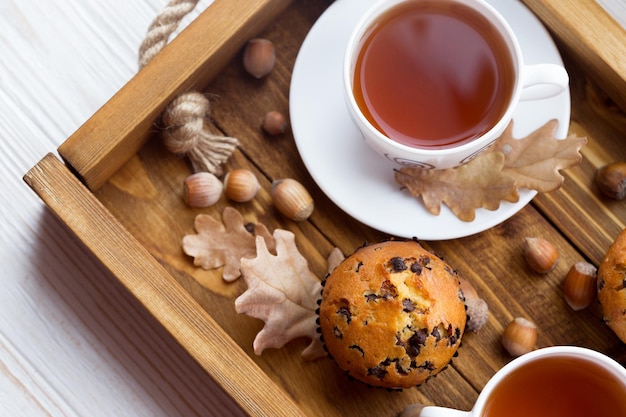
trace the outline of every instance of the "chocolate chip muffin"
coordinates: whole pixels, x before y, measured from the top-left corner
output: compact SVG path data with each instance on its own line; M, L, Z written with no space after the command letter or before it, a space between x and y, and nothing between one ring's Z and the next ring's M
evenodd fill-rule
M338 366L354 378L372 386L396 389L408 388L419 385L445 368L457 352L466 325L466 310L456 271L440 258L427 251L416 241L388 241L361 247L348 257L328 275L323 288L319 312L319 324L325 347Z
M603 317L604 322L609 326L622 341L626 343L626 228L618 236L612 244L605 255L598 269L597 277L598 291L598 298L602 307Z

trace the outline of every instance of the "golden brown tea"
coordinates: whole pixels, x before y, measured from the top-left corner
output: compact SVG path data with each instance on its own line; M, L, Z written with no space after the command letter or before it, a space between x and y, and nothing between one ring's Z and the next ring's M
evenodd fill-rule
M483 411L482 417L608 417L626 416L626 381L588 360L572 357L548 357L534 360L517 369L505 377L491 393Z
M397 142L416 147L443 148L473 140L492 128L505 113L513 92L515 76L511 54L505 41L491 23L479 13L465 5L442 0L434 1L408 1L390 9L375 22L364 36L356 63L354 79L354 94L357 102L367 118L377 129Z

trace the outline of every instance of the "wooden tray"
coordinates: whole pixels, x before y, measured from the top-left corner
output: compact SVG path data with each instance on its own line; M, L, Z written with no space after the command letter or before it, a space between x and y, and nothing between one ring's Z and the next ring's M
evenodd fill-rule
M563 301L559 283L573 262L585 259L597 265L614 238L626 225L626 205L600 197L593 180L596 168L616 159L626 160L626 151L618 141L626 127L626 118L596 84L605 69L589 67L580 54L566 54L566 65L572 77L572 120L570 131L589 138L582 164L567 171L565 184L559 191L537 197L533 203L505 223L475 236L443 242L427 242L430 248L443 256L470 280L490 306L490 321L478 334L466 334L460 353L453 366L422 387L396 392L368 388L349 379L328 359L304 363L299 354L309 341L297 339L281 349L268 350L258 357L252 352L252 342L263 322L235 313L233 300L246 288L241 279L229 285L221 280L221 271L202 271L181 250L181 237L193 232L193 218L203 211L219 218L227 204L238 209L247 221L264 223L271 230L282 227L295 233L298 247L318 277L326 273L326 257L334 246L348 254L364 242L375 242L388 237L350 218L325 197L305 170L290 133L270 139L259 128L259 118L269 110L288 112L290 74L299 48L310 27L332 1L260 0L253 2L216 1L58 149L63 162L50 153L25 175L25 181L113 274L247 413L262 416L394 416L414 401L469 410L483 386L494 372L510 360L499 344L502 330L514 316L524 316L541 324L537 346L575 344L605 352L622 363L626 361L625 347L602 322L598 304L574 314ZM238 205L224 200L207 210L190 209L182 202L182 180L191 172L186 160L169 155L160 142L157 128L163 108L178 94L192 87L213 95L212 130L241 139L241 145L225 168L244 167L255 171L263 188L253 202ZM305 184L315 199L317 209L308 221L296 224L275 213L269 194L271 180L292 176ZM245 41L259 34L274 41L278 50L277 66L266 80L254 80L241 69L240 50ZM520 254L525 236L539 235L554 242L562 255L556 270L542 277L529 272ZM566 10L565 1L527 1L564 39L571 35L571 27L554 17L559 3Z
M624 58L626 54L626 31L605 9L594 0L573 2L565 0L522 0L526 5L535 13L561 42L562 47L583 64L587 72L594 75L598 83L622 108L626 108L626 62Z

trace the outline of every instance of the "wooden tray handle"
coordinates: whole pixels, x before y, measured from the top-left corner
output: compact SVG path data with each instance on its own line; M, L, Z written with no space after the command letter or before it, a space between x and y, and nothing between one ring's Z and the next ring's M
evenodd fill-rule
M60 155L83 183L93 191L101 186L140 149L153 131L155 122L169 103L178 95L191 89L203 89L238 52L245 42L256 35L271 22L290 4L293 0L264 0L246 1L216 0L122 88L98 111L57 149Z

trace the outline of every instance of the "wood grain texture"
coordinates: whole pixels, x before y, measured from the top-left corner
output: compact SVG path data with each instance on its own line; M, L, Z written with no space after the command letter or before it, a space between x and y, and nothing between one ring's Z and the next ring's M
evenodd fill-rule
M23 174L47 153L54 150L136 73L137 49L149 23L167 0L112 0L108 2L9 0L0 4L0 123L2 134L0 141L0 263L2 267L0 305L0 415L33 417L102 416L170 417L244 415L240 408L163 328L47 208L22 180ZM202 0L185 21L190 22L211 0Z
M265 394L255 373L240 381L211 361L225 358L206 351L206 346L214 346L217 341L191 339L190 334L215 334L225 338L224 343L233 347L230 358L253 362L290 405L289 412L312 416L396 416L407 404L419 402L469 410L481 389L493 374L511 359L500 345L502 330L514 317L523 316L540 324L537 347L572 344L599 350L626 364L625 347L602 322L598 304L578 313L571 311L562 298L561 281L572 263L585 259L597 264L626 221L625 205L602 198L593 184L596 168L614 159L626 158L620 139L626 118L621 108L609 99L595 75L577 55L566 55L566 65L572 76L572 121L570 132L589 137L582 164L567 171L565 185L556 192L538 196L533 203L499 226L471 237L423 244L443 257L476 286L480 295L490 304L489 323L478 333L466 333L459 355L445 372L419 388L397 392L371 389L348 379L328 358L305 364L299 356L308 341L296 340L281 349L271 349L256 357L252 350L252 340L263 324L258 320L236 314L233 301L245 288L244 282L224 283L219 270L205 271L195 267L179 246L183 235L193 232L193 218L199 213L208 213L219 219L225 206L237 207L247 221L265 223L269 229L282 228L295 232L297 244L315 274L322 278L327 268L326 258L334 246L348 254L364 243L390 238L348 217L325 196L310 177L298 155L291 133L276 137L266 136L258 125L265 111L277 109L287 113L291 70L300 45L311 25L331 2L295 2L259 34L276 42L279 63L269 77L259 81L247 77L238 54L206 85L206 93L214 99L212 130L240 138L241 146L227 163L226 169L245 167L256 173L263 188L251 203L236 204L224 198L208 209L191 209L182 202L182 180L191 172L186 160L169 155L155 134L93 193L63 190L67 172L60 178L50 178L50 167L37 174L38 181L46 181L51 189L60 188L62 196L75 200L75 205L66 207L54 198L48 201L104 263L114 267L115 276L138 298L208 372L217 372L217 380L229 393L244 388L258 391L247 395L260 397L263 407L274 400L274 394ZM316 210L308 221L295 224L275 211L268 191L273 180L289 176L302 181L315 197ZM528 236L541 236L553 242L561 253L557 268L543 276L529 270L522 257L523 240ZM99 227L113 227L118 233L91 236L91 220ZM148 276L144 267L156 264L157 275ZM234 396L244 409L250 406L246 397ZM61 168L55 161L53 172ZM92 202L84 206L83 198Z
M91 189L97 189L144 144L158 118L168 104L178 95L192 88L201 90L236 53L241 46L269 23L289 4L291 0L261 0L250 3L233 2L226 0L216 0L116 94L59 148L59 153Z
M626 206L620 201L613 200L603 195L596 186L595 177L597 170L603 166L612 162L626 159L626 150L623 145L623 133L626 128L626 119L623 112L600 86L599 81L589 73L582 69L584 64L576 57L565 55L565 61L571 78L570 85L573 103L570 133L588 137L588 142L582 150L584 158L582 164L567 171L564 186L558 191L538 196L534 202L542 211L581 251L585 257L598 265L608 247L618 233L626 227Z
M95 255L148 310L190 353L216 381L225 390L250 414L273 416L298 416L297 409L288 397L273 384L240 349L224 331L172 280L171 276L156 261L87 190L55 156L48 155L25 176L25 181Z
M595 1L579 1L574 7L571 1L565 0L522 0L542 21L562 43L562 47L566 48L568 53L574 56L583 63L585 71L594 75L597 81L608 94L624 108L626 108L626 63L623 58L626 54L626 30L601 6Z
M598 4L602 6L616 21L620 23L622 27L626 28L626 4L622 2L618 2L610 0L595 0Z

